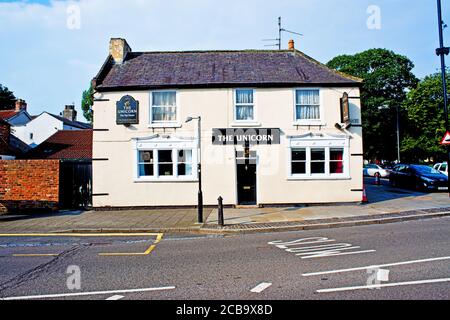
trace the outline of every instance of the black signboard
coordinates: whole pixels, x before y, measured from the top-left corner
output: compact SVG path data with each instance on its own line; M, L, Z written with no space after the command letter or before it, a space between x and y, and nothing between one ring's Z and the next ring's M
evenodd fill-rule
M228 129L213 129L213 145L271 145L280 144L281 134L280 129L263 129L259 128L257 129L251 128L237 129L232 128Z
M341 123L342 123L348 126L351 122L350 117L350 112L349 97L348 93L345 92L342 98L341 99Z
M128 95L123 97L117 102L116 107L116 120L117 124L122 124L126 125L137 124L139 123L139 102L132 97Z

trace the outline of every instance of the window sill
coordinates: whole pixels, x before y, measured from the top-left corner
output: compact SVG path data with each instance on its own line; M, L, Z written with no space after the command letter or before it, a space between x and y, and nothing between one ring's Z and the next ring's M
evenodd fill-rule
M260 122L254 121L236 121L232 123L229 125L232 127L261 127L262 124Z
M286 179L289 181L302 181L321 180L328 180L332 181L337 180L351 180L352 178L348 176L341 176L335 175L337 176L333 176L329 175L331 176L291 176Z
M318 120L319 121L298 121L294 122L293 126L297 127L298 126L326 126L326 123L322 121Z
M187 177L189 178L140 178L134 179L135 184L136 183L191 183L198 182L198 180L199 179Z
M182 126L182 124L178 122L169 122L165 123L152 123L147 126L150 128L181 128Z

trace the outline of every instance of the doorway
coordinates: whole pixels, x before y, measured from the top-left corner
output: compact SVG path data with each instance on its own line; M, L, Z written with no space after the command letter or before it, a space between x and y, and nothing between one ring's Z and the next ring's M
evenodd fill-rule
M237 163L237 178L238 200L238 205L257 205L257 164L241 164Z

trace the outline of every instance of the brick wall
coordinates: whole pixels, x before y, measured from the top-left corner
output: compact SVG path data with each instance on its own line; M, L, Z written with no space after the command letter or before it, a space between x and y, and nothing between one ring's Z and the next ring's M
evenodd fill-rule
M57 210L59 201L59 160L14 160L10 161L0 161L0 212L28 211L41 210Z

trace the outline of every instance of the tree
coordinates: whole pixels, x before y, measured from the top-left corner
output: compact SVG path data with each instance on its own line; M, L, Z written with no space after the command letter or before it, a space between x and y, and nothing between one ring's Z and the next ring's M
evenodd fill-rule
M444 97L442 91L442 81L441 74L437 73L426 77L418 84L417 88L410 91L401 108L406 112L407 120L406 134L402 143L402 151L407 157L413 161L420 161L432 158L436 161L446 160L446 149L440 143L446 131L445 126L445 120L443 104L444 104ZM450 78L448 75L446 80L450 82Z
M82 96L81 109L82 107L83 114L87 121L91 123L93 122L93 114L92 107L94 103L94 90L92 86L92 84L89 89L83 92Z
M6 87L4 87L1 83L0 86L0 110L14 109L15 105L15 101L17 100L12 91L11 91Z
M396 118L396 107L401 105L406 97L406 92L416 87L418 80L412 72L414 64L406 57L385 49L372 49L353 55L342 55L336 57L326 64L332 68L350 75L364 79L361 95L362 103L362 117L364 133L365 157L371 160L387 160L391 161L397 159ZM379 109L388 105L389 109ZM400 118L404 119L404 114L401 113Z

